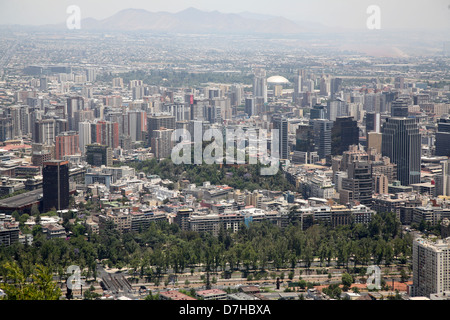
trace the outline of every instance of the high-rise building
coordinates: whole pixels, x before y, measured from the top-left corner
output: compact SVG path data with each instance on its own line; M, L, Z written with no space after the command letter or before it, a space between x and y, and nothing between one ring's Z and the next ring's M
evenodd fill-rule
M86 146L86 162L91 165L93 166L97 166L99 167L103 165L108 166L108 167L113 165L112 156L112 149L106 145L95 144L91 144Z
M419 131L418 120L415 118L388 118L383 125L382 132L382 155L389 157L391 161L397 165L397 178L404 187L415 183L420 183L421 155L421 135Z
M279 130L279 158L282 159L289 159L289 154L288 133L288 121L286 118L282 117L280 118L275 118L273 121L273 128L277 130Z
M412 296L421 296L428 297L432 294L441 294L450 291L450 238L440 239L433 241L422 238L417 238L413 240L413 257L412 261L413 277L413 283L410 294Z
M436 185L435 189L436 193L436 196L450 196L450 160L443 160L445 161L441 161L442 169L442 173L437 175L436 176L435 181Z
M303 73L304 75L304 70L298 70L294 80L294 88L293 99L294 103L298 102L299 98L303 97L302 96L303 81L306 80L302 75Z
M168 114L156 114L154 115L149 115L147 120L148 136L149 139L152 139L154 135L153 134L154 131L159 129L163 127L163 128L172 129L176 129L175 118L175 116Z
M315 150L317 153L320 159L323 159L330 155L331 155L331 132L333 125L333 121L328 120L324 119L316 119L310 121L313 127L314 137Z
M250 97L247 97L245 100L245 113L250 117L256 115L255 108L255 102L254 98Z
M263 98L265 104L266 102L267 104L267 85L266 72L263 68L259 68L254 71L253 96L254 98L258 97Z
M79 146L80 152L84 155L86 150L84 149L87 145L92 143L91 128L91 123L89 122L80 122L78 131L79 133Z
M435 155L440 156L446 156L450 157L450 117L447 115L443 115L438 121L438 126L437 131L435 137Z
M174 129L160 128L159 130L155 130L151 139L151 147L152 151L157 159L170 158L173 147L173 143L171 139Z
M357 122L351 117L337 117L332 129L331 136L331 151L332 155L339 155L348 150L350 145L359 145L359 130Z
M74 155L79 153L79 135L74 131L70 131L61 133L56 137L55 150L56 155L55 156L57 160L62 160L67 155Z
M130 137L132 142L143 141L143 137L146 136L147 126L147 115L145 111L139 110L129 110L126 114L122 115L122 120L123 124L122 129L122 134Z
M39 120L35 122L34 126L33 137L33 142L38 143L46 144L48 145L52 145L55 143L56 133L56 123L55 119L42 119L44 120Z
M408 99L399 98L392 102L391 107L391 117L405 117L405 118L409 116L409 112L408 109L409 103Z
M68 161L55 160L53 161L44 162L42 171L43 177L43 205L44 213L54 209L59 210L67 209L69 205L69 165Z
M358 202L365 205L371 204L372 200L372 178L371 165L367 162L363 162L357 161L350 164L347 171L349 177L342 179L342 188L340 191L340 200L341 204L345 204L349 203L353 201Z
M10 117L0 117L0 142L6 141L12 139L13 135L13 127L12 118Z
M93 143L97 143L102 145L106 145L113 149L117 148L119 145L119 126L118 122L104 121L98 121L91 124L91 140Z
M381 118L380 113L372 112L367 112L365 116L366 130L366 135L368 135L368 133L373 132L380 133L381 131Z
M84 110L84 101L83 97L82 97L76 96L78 97L73 97L67 98L67 102L66 117L69 123L69 130L75 130L79 129L75 126L75 112L82 110Z

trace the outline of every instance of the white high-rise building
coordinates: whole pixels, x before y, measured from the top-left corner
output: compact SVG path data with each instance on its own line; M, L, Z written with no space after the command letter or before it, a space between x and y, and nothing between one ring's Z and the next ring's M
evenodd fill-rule
M264 103L267 103L267 86L266 71L263 69L259 68L255 70L254 75L253 93L253 97L260 97L264 99Z
M423 296L428 297L432 294L450 291L450 238L440 239L435 242L427 239L418 238L413 241L413 283L410 294L412 296Z
M90 144L92 143L91 132L91 123L89 122L80 122L79 125L79 147L82 154L84 154L86 145Z

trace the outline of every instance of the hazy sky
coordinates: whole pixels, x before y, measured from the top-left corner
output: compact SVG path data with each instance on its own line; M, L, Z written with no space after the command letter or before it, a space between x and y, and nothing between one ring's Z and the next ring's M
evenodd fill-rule
M236 13L247 11L255 13L276 15L299 21L312 21L319 22L325 25L347 28L365 28L368 15L365 11L369 5L378 5L381 10L381 28L385 29L400 28L413 28L417 29L434 28L447 28L450 32L450 0L220 0L96 0L0 0L0 24L16 24L37 25L59 23L64 22L68 16L65 9L70 5L80 6L82 18L92 17L98 19L106 18L123 9L130 8L139 8L154 12L159 11L177 12L192 6L200 10L211 11L216 10L226 13Z

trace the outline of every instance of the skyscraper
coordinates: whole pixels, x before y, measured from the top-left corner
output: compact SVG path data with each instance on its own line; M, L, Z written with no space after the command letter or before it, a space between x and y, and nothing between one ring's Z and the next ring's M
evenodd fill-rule
M328 120L324 119L316 119L311 121L313 128L314 136L315 150L318 154L319 158L322 159L326 158L327 156L331 154L331 132L333 125L333 121Z
M91 144L86 146L86 162L91 165L93 166L97 166L99 167L103 165L108 166L112 166L113 162L112 161L112 149L109 147L105 145L95 144Z
M436 138L435 145L435 155L440 156L450 156L450 117L447 115L443 115L438 121L438 126L437 131L435 137Z
M75 130L79 129L75 126L75 112L82 110L84 110L84 101L83 97L71 97L67 99L67 103L66 116L69 123L69 130Z
M56 137L55 150L56 156L55 154L56 159L61 160L67 155L76 155L79 151L79 135L74 131L70 131L61 133Z
M263 68L259 68L254 71L253 97L254 96L255 98L260 97L264 99L264 103L267 103L267 85L266 72Z
M174 129L160 128L159 130L155 130L151 139L151 147L152 151L157 159L170 158L173 147L173 143L171 139Z
M392 102L391 109L391 117L408 117L409 113L408 108L409 103L408 99L400 98L399 98Z
M412 266L413 272L413 283L410 294L412 296L423 296L428 297L432 294L437 294L450 291L450 239L448 238L443 240L431 241L427 239L418 238L413 241L413 252L412 257L413 262Z
M154 115L149 115L147 120L148 136L149 139L153 138L153 131L158 130L162 127L169 129L176 129L175 118L175 116L168 114L158 114Z
M68 161L55 160L53 161L48 161L43 164L43 205L44 213L54 209L59 210L67 209L69 205L69 165Z
M288 159L289 157L288 133L288 121L286 118L282 117L280 118L275 118L273 122L273 128L279 130L279 155L280 159Z
M418 120L414 118L388 118L383 125L382 132L382 155L390 158L392 162L397 165L397 177L401 184L405 186L416 183L420 183L421 155L421 136L419 131Z
M331 151L332 155L339 155L348 150L350 145L359 145L359 129L356 121L351 117L337 117L332 129L331 138Z

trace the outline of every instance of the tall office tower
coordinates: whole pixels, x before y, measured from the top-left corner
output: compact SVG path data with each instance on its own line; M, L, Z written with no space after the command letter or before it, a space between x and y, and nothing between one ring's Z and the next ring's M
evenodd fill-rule
M84 71L86 71L86 80L89 82L95 82L97 75L97 70L94 68L88 68Z
M267 86L266 71L261 68L257 68L259 69L255 69L254 74L253 93L253 97L258 97L263 98L264 103L267 103Z
M164 113L168 113L172 115L175 119L175 121L190 120L190 108L189 104L185 103L177 103L175 104L171 103L169 104L165 104L162 106L162 110Z
M129 83L129 89L131 90L135 87L143 86L144 85L143 80L130 80Z
M28 110L24 108L26 107L24 106L11 106L9 109L10 114L12 121L12 138L21 138L22 136L27 134L28 123L28 115L27 117Z
M117 148L119 145L119 125L117 122L103 121L99 121L91 124L91 138L92 142L98 143L102 145L105 145L113 149Z
M384 105L380 105L380 112L390 112L392 103L394 101L398 98L399 93L394 91L395 92L383 92L382 95L384 99L382 100L383 104Z
M173 147L173 143L171 139L172 133L174 129L160 128L159 130L155 130L151 139L151 146L152 152L155 156L155 158L159 159L170 158Z
M305 124L301 124L297 127L296 132L296 151L307 152L312 152L315 150L314 141L314 136L313 132L312 127L313 126Z
M213 98L211 102L214 107L220 107L220 118L223 120L231 120L232 118L232 110L230 100L226 98Z
M333 97L339 93L342 89L343 78L332 78L330 82L330 92L332 97Z
M91 127L91 123L89 122L80 122L79 125L79 131L78 129L79 135L79 147L81 154L85 155L86 150L86 146L92 143Z
M175 117L171 115L163 114L156 114L154 115L149 115L147 119L148 137L150 143L152 141L150 140L154 137L153 132L156 130L158 130L163 127L163 128L172 129L176 129L176 124Z
M409 116L408 105L409 105L409 101L406 99L399 98L392 102L391 109L391 117L405 117L405 118Z
M13 122L11 117L0 117L0 142L6 141L12 139L13 135Z
M450 116L446 114L441 117L438 121L438 126L437 131L435 137L436 141L435 142L435 155L440 156L446 156L450 157Z
M367 112L365 116L366 135L368 135L368 133L373 132L380 133L381 131L381 117L379 113L371 112Z
M231 93L230 98L231 106L238 106L242 104L244 93L244 88L239 84L233 84L230 89Z
M44 92L48 90L48 78L46 77L41 77L39 83L39 90L43 92Z
M279 158L282 159L289 159L289 154L288 133L288 121L286 118L282 117L280 118L275 118L273 121L273 129L279 130Z
M112 84L113 88L118 88L123 89L124 85L123 80L123 78L117 77L118 78L113 78L112 80Z
M428 297L432 294L441 294L450 291L450 240L449 238L433 241L419 237L413 240L413 252L412 257L413 283L410 294L412 296L423 296Z
M330 155L331 155L331 132L333 125L333 121L328 120L324 119L316 119L310 121L313 127L314 137L315 151L317 152L320 159L323 159Z
M109 147L105 145L95 144L91 144L86 146L86 162L91 165L93 166L97 166L99 167L103 165L107 166L111 166L113 165L112 156L112 149Z
M132 99L135 100L142 100L144 96L144 87L142 86L136 86L132 88Z
M346 204L350 203L354 201L366 205L371 204L372 200L372 178L371 165L367 162L356 161L349 164L347 171L348 178L342 178L342 187L340 191L340 204Z
M108 96L103 98L103 102L104 106L115 107L121 107L122 105L123 100L121 96L113 95L115 96Z
M56 138L55 149L55 156L57 160L63 160L65 155L74 155L79 153L79 135L74 131L64 132L59 134Z
M450 196L450 160L443 160L445 161L441 161L442 170L441 174L436 175L435 182L436 187L435 188L436 196Z
M54 209L59 210L67 209L69 205L69 165L68 161L54 160L50 161L44 162L42 171L43 177L43 207L45 213Z
M35 122L35 129L33 133L33 142L38 143L40 143L48 145L54 145L55 140L56 136L56 123L55 119L46 119L42 120L39 120Z
M250 97L247 97L245 100L245 113L250 117L256 115L255 108L255 102L254 98Z
M404 81L404 77L395 77L394 84L395 89L404 89L405 87Z
M298 70L294 80L294 88L293 101L294 103L298 103L299 98L302 96L303 80L302 75L302 71L304 70Z
M92 121L95 119L94 110L81 110L76 112L75 111L74 120L74 124L75 128L79 128L79 123L81 122ZM68 131L68 125L66 130L63 131ZM66 121L68 120L63 120Z
M329 76L322 76L322 78L320 80L320 95L325 96L329 96L330 94L330 88L331 84L330 81Z
M383 96L379 93L367 93L369 94L365 94L364 98L363 107L366 112L372 112L379 113L381 108L380 106L381 102L381 96Z
M313 107L310 111L310 120L319 119L326 119L327 113L327 111L326 106L320 105L321 104L317 104L313 106Z
M382 155L390 158L392 162L397 165L397 177L401 184L405 186L416 183L420 183L421 155L421 135L419 131L418 120L415 118L387 118L382 128Z
M143 137L147 136L146 135L147 125L147 116L146 112L139 110L129 110L126 114L122 115L123 121L122 119L123 124L121 133L125 135L130 137L132 142L143 141Z
M75 112L82 110L84 110L84 101L83 97L69 97L71 98L67 98L67 102L66 117L69 123L69 130L73 131L78 129L75 125Z
M331 136L331 155L341 155L345 151L347 151L350 145L359 145L359 128L357 122L351 117L338 117L335 122L332 129Z
M333 100L327 101L327 108L326 106L327 112L327 116L329 120L334 121L335 121L337 117L349 116L348 115L347 105L346 102L339 99L335 99L337 100Z

